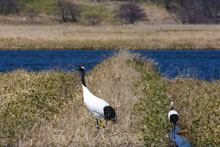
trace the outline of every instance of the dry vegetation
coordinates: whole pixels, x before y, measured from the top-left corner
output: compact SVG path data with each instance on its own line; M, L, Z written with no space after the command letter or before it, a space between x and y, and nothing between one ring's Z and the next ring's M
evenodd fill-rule
M0 123L0 141L2 146L7 145L32 146L145 146L167 146L170 144L169 137L169 131L170 127L167 118L167 114L171 100L175 101L175 108L180 112L180 121L178 124L183 130L184 134L188 139L192 146L217 146L220 142L219 122L220 98L220 92L219 81L213 81L212 83L190 79L180 79L168 80L161 77L159 73L155 72L155 67L153 62L125 52L121 52L101 63L86 75L86 80L89 89L96 95L108 101L116 110L118 118L118 124L113 124L109 123L104 130L103 127L97 132L95 118L88 112L83 103L81 85L78 74L49 71L35 73L23 71L15 71L11 73L4 73L0 75L1 105L0 113L1 117Z
M143 79L137 83L144 94L134 106L136 115L139 120L139 129L142 130L144 142L148 145L162 146L166 144L168 139L167 133L169 126L167 120L167 112L169 109L170 101L174 101L175 105L175 109L179 112L180 116L180 120L178 124L182 129L179 135L186 137L189 141L191 146L216 146L220 144L220 124L220 116L219 112L220 108L220 88L219 84L220 80L211 82L202 81L202 80L177 78L172 80L168 80L161 77L158 73L153 72L149 69L149 65L147 69L142 65L147 65L143 59L141 62L137 62L136 69L142 73L141 79Z
M220 41L220 29L218 25L140 25L108 26L103 26L85 27L73 25L66 24L64 25L55 25L51 26L43 25L19 25L21 26L13 25L0 25L0 49L219 49Z
M19 140L15 143L24 146L44 146L52 145L59 146L109 146L118 146L139 145L144 144L140 141L139 132L131 128L133 121L131 112L132 106L138 98L133 89L134 87L134 82L138 80L139 74L136 70L131 67L127 66L126 60L127 60L132 56L129 54L123 53L118 56L115 56L109 59L98 66L86 76L86 80L88 83L88 88L99 97L102 97L110 103L116 110L118 119L118 123L116 125L110 124L107 125L106 129L101 128L98 133L95 126L96 122L95 119L86 109L83 104L80 82L73 79L66 78L70 81L68 82L77 82L77 89L72 91L71 92L72 87L67 86L65 81L63 84L68 87L68 95L69 99L68 104L64 104L63 108L60 112L55 114L51 119L41 119L37 121L25 132L23 136L14 136ZM46 90L37 82L38 88L40 92ZM51 76L54 74L45 72L38 75L46 75ZM29 73L21 72L28 77L33 74ZM18 93L22 93L22 91L30 91L25 88L23 90L18 90ZM38 98L45 98L41 93L39 93ZM64 100L65 95L61 95L60 99ZM20 73L17 71L11 74L14 75ZM6 74L1 76L5 79L4 76L8 76ZM6 95L11 92L5 91ZM12 94L17 91L13 90ZM55 96L56 99L60 97ZM14 79L13 77L8 79ZM39 82L41 78L38 78ZM28 97L23 98L27 99Z
M53 115L59 112L74 93L70 93L64 92L70 89L75 92L76 84L76 75L74 74L49 71L51 72L40 72L38 73L22 71L15 71L10 73L1 73L0 76L0 114L0 146L7 145L11 145L18 141L25 136L26 133L33 129L35 123L41 120L48 120L52 119Z
M60 114L56 115L54 120L44 125L39 126L30 133L29 139L21 142L22 146L24 145L28 146L33 145L40 146L44 145L48 146L52 145L61 146L122 146L137 145L142 143L139 140L138 133L130 128L132 123L131 107L138 98L139 97L135 96L132 90L134 82L138 77L138 73L133 68L126 66L126 61L130 55L126 54L121 54L120 56L116 56L106 61L99 65L91 72L87 75L86 80L88 84L88 88L96 95L103 98L111 104L116 110L118 119L118 123L116 125L110 124L107 125L106 129L101 128L98 133L95 126L96 122L94 117L90 114L83 104L81 91L81 87L82 86L78 87L77 94L73 97L73 101L70 102L63 110ZM131 79L129 81L126 79Z
M220 113L219 115L220 109L220 80L209 83L209 82L190 79L173 79L167 86L167 92L169 96L174 100L176 104L176 108L180 114L180 125L185 129L186 135L190 141L192 146L216 146L220 144Z

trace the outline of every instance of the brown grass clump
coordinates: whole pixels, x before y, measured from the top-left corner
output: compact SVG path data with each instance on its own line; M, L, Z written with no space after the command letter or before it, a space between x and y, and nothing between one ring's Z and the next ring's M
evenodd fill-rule
M137 101L138 97L134 93L132 89L134 88L134 82L139 79L139 74L136 70L131 67L127 66L126 60L131 59L131 55L127 53L121 53L118 55L114 56L100 64L93 70L86 75L86 80L89 89L96 95L102 98L110 103L115 109L117 114L118 122L117 124L113 124L109 123L104 130L102 127L97 133L96 124L95 118L88 112L83 103L82 99L82 95L81 84L73 97L73 101L69 102L62 111L62 112L55 116L54 120L48 123L44 122L37 124L37 127L30 132L25 139L20 142L20 145L25 146L32 146L30 145L39 146L49 146L53 145L58 146L139 146L143 144L139 139L139 133L132 129L131 126L134 120L132 118L132 105Z

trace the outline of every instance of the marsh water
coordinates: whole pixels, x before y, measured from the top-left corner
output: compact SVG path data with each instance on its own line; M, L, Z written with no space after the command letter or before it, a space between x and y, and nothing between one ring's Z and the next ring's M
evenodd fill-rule
M190 147L190 145L188 141L186 140L188 139L182 136L176 134L181 131L180 127L179 126L175 126L175 132L172 128L170 132L170 136L172 139L172 144L174 144L178 147Z
M83 64L90 71L94 66L118 51L114 50L0 50L0 72L4 72L11 71L18 69L24 69L28 71L34 71L49 70L53 69L57 70L70 71L78 65ZM160 72L165 77L171 79L180 76L201 79L210 81L215 80L220 78L220 50L159 50L155 51L149 50L130 50L134 53L138 53L142 56L148 57L156 62Z

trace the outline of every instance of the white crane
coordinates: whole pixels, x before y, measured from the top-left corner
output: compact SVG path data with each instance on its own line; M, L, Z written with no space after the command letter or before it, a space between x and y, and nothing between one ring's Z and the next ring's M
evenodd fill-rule
M105 101L98 97L97 97L90 92L87 87L85 81L84 76L85 78L85 67L81 65L80 65L78 69L81 73L81 77L83 93L83 100L85 105L88 110L89 111L96 117L97 123L97 127L99 130L99 120L101 123L101 119L103 116L105 120L108 121L113 120L111 121L116 122L117 120L116 113L114 109ZM104 125L103 127L105 127Z
M168 113L168 119L169 119L172 124L173 122L174 127L173 125L174 131L175 134L175 126L179 118L179 115L177 111L175 110L174 110L173 106L174 102L171 102L171 108L169 112Z

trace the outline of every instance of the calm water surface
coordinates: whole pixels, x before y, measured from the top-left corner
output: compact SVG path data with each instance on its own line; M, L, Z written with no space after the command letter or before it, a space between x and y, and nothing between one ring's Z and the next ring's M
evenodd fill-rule
M102 61L108 57L114 54L115 51L111 50L94 50L96 51L90 50L9 50L3 51L5 50L0 50L0 72L12 71L18 69L24 69L28 71L32 71L51 70L51 69L67 71L71 71L77 66L82 65L86 66L87 70L91 70L94 66Z
M18 69L24 69L28 71L37 71L46 70L57 69L65 71L71 71L75 67L81 64L85 65L88 70L92 69L94 66L113 54L118 51L112 50L0 50L0 72L12 71ZM142 55L152 59L158 63L158 67L160 71L163 76L171 79L181 75L181 76L201 79L208 80L208 81L220 78L220 50L164 50L154 51L134 50L130 52L138 53Z
M135 51L133 52L139 53L143 56L147 56L147 57L152 59L158 63L158 66L162 75L170 79L177 77L175 76L180 76L201 79L210 81L213 80L220 79L220 50L170 50L148 51L142 51L138 50L140 51Z
M187 138L184 137L176 134L177 133L182 130L180 128L179 126L175 126L175 131L174 133L173 128L170 132L170 137L171 137L173 141L172 142L173 145L175 141L175 144L179 147L191 147L188 141L187 142Z

